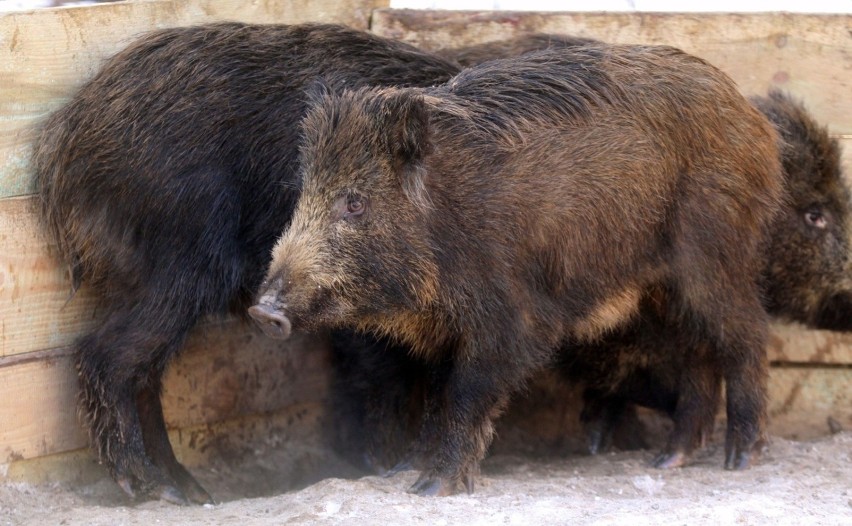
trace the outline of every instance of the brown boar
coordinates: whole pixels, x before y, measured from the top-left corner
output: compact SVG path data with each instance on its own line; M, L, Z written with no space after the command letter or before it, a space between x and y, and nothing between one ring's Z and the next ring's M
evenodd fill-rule
M447 361L427 404L418 443L429 448L426 468L411 490L421 494L448 494L463 485L471 492L474 474L492 436L492 418L535 371L549 364L566 342L589 341L632 321L647 290L669 288L673 313L706 341L708 358L724 371L728 404L726 468L746 468L764 433L766 371L766 320L757 289L758 245L782 195L776 132L737 91L729 78L705 62L669 47L590 46L531 53L520 58L490 62L462 72L446 85L430 89L348 90L339 95L320 93L303 123L305 139L302 148L303 190L290 227L279 240L257 304L249 310L271 336L286 337L290 331L347 325L389 336L405 344L425 360ZM696 405L716 403L681 382Z
M770 226L759 279L767 312L778 319L799 322L814 328L845 331L852 329L852 263L850 259L850 192L841 171L839 143L809 115L802 103L774 89L766 96L752 96L751 101L777 128L783 140L780 153L786 197ZM674 323L667 323L659 298L655 308L644 309L643 324L635 326L631 335L607 338L603 344L565 353L564 369L569 378L587 381L586 404L582 417L589 427L590 449L594 452L605 447L623 412L632 412L629 404L634 403L662 410L675 418L675 429L685 427L678 425L679 388L677 382L678 372L692 365L681 350L692 342ZM686 450L677 452L668 447L670 456L656 458L662 466L679 465L688 453L712 430L713 414L707 413L693 421L694 428L680 431L691 436ZM722 375L719 370L707 370L701 383L707 390L718 390Z
M769 313L781 319L802 322L812 327L833 330L849 330L852 326L852 266L849 256L850 233L848 225L849 191L840 174L839 146L801 105L779 91L771 91L767 97L752 97L752 102L780 131L784 144L781 152L787 198L781 211L771 226L761 276L765 307ZM659 467L679 466L712 429L714 418L709 408L701 415L681 414L685 407L682 400L678 410L677 378L683 367L699 368L685 363L683 349L695 340L695 335L683 334L677 320L667 320L664 311L665 296L658 294L655 299L648 298L640 318L644 321L604 339L599 344L583 346L568 353L561 365L570 379L587 381L586 404L581 417L588 427L590 451L594 453L606 446L621 415L634 416L630 403L636 403L664 411L675 419L675 428L665 449L653 462ZM574 47L595 42L584 38L552 34L529 34L506 40L441 51L441 55L467 66L498 58L516 56L542 49ZM709 393L718 393L721 372L704 368L706 375L701 385ZM696 382L700 376L694 373L690 380Z
M102 298L104 321L74 344L81 385L80 410L94 450L124 491L131 495L150 495L178 502L208 502L210 496L175 458L164 425L160 396L163 372L201 317L236 312L244 314L266 270L273 244L290 219L300 185L297 175L298 125L306 106L303 89L320 77L335 87L373 85L427 86L445 81L459 70L455 65L407 45L339 26L315 24L289 26L226 23L151 32L115 56L63 107L48 119L38 142L35 163L44 220L71 268L75 286L87 281Z

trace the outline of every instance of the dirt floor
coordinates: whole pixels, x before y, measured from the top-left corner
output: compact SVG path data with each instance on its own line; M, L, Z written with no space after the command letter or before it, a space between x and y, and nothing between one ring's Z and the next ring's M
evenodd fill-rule
M221 503L212 506L182 507L160 502L130 503L102 472L86 483L37 485L14 483L0 484L0 525L115 525L204 524L252 526L258 524L432 524L436 525L551 524L773 524L841 524L852 525L852 432L845 431L805 442L776 438L760 464L744 472L727 472L722 469L722 453L718 438L687 467L666 472L646 466L654 451L617 452L595 457L580 455L538 458L499 454L486 460L474 494L440 498L422 498L405 493L417 474L409 471L388 479L372 476L353 479L340 478L353 474L342 466L335 470L325 450L261 445L231 463L214 462L193 472ZM297 474L298 479L323 473L332 475L299 490L285 492L280 489L292 486L294 471L311 471L313 475Z

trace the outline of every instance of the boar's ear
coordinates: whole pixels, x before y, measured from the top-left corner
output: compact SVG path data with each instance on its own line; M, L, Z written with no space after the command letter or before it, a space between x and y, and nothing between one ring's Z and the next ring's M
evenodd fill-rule
M404 192L416 204L428 207L430 203L426 191L422 161L432 150L429 129L429 110L420 94L401 91L390 92L385 102L385 144L391 158L393 167L399 175Z

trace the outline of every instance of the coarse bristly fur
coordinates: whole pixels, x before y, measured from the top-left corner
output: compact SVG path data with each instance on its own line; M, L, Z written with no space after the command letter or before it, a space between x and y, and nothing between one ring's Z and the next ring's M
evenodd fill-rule
M298 177L298 127L307 103L303 91L319 79L335 89L372 85L428 86L445 81L458 71L457 66L404 44L340 26L316 24L287 26L221 23L151 32L112 58L70 101L47 120L36 145L35 162L42 218L72 270L75 288L81 281L89 284L101 295L105 320L75 344L81 386L80 411L97 454L126 493L156 496L170 500L206 502L211 498L176 460L166 434L160 403L161 378L166 367L200 317L231 312L243 314L265 273L273 244L290 219L301 184Z
M800 322L815 328L845 331L852 329L852 260L849 256L850 244L849 189L842 176L838 142L808 114L803 104L778 90L773 90L766 96L753 96L750 101L778 128L782 138L781 158L787 197L771 226L760 276L767 311L778 318ZM678 319L666 319L664 294L658 293L655 298L646 298L639 323L596 344L568 354L561 365L572 380L585 381L587 406L582 415L589 428L590 448L593 452L605 447L616 421L625 411L631 412L630 403L638 403L668 412L675 420L675 428L665 449L654 461L655 465L665 467L682 464L693 447L701 443L712 428L715 412L706 407L699 417L683 399L678 405L678 380L682 368L698 366L685 364L685 359L703 355L695 334L683 333ZM559 34L529 34L510 39L443 51L441 55L466 65L552 48L576 47L590 43L589 39ZM706 366L701 369L709 374L701 384L707 393L718 393L721 372ZM698 345L696 352L683 352L693 344ZM690 381L698 382L699 374Z
M753 96L750 101L777 127L783 139L781 151L786 197L769 230L769 239L765 244L760 276L765 309L776 318L797 321L818 329L849 330L852 323L850 237L849 218L850 192L841 172L839 145L808 113L802 103L775 89L766 96ZM606 334L596 342L570 346L558 357L556 366L570 382L584 387L585 406L580 416L586 428L589 452L595 454L615 444L627 449L645 444L633 404L660 410L673 418L676 424L664 448L652 461L657 468L684 465L693 449L701 445L712 432L718 403L691 404L689 397L679 397L681 381L687 381L708 400L719 400L722 374L719 364L709 360L706 346L668 312L665 289L647 292L632 323ZM348 458L369 471L382 472L394 465L406 451L401 437L410 437L424 411L422 393L428 381L429 372L417 368L417 359L387 345L353 340L336 352L331 406L335 409L334 445ZM589 39L560 35L534 34L457 49L442 50L439 54L467 66L499 58L512 57L547 48L572 47L589 44ZM341 436L361 438L344 445ZM624 431L620 438L614 436L616 429Z
M786 195L780 210L770 225L759 277L766 311L777 319L797 321L814 328L847 331L852 327L852 262L850 258L850 192L841 172L838 143L807 112L803 104L776 89L765 96L752 96L751 101L778 129L783 141L780 151ZM564 353L563 369L569 377L586 384L586 407L582 415L589 428L590 448L594 452L605 448L618 421L635 403L667 412L675 420L675 429L665 450L654 461L659 467L681 465L693 448L702 443L712 430L715 407L698 412L681 393L682 370L692 370L691 382L717 399L723 371L702 359L707 350L666 313L660 296L643 311L642 321L596 345L583 347L580 352Z
M766 322L757 285L759 245L782 196L777 133L738 92L729 78L705 62L669 47L591 45L529 54L521 58L489 62L462 72L444 86L428 89L363 89L320 95L303 122L305 138L302 148L303 189L291 226L278 241L257 308L268 313L269 333L281 337L290 330L349 324L391 336L423 356L448 362L428 401L418 443L428 445L427 467L412 489L420 494L448 494L465 485L470 492L480 458L491 439L493 418L533 372L550 363L565 342L584 341L630 322L640 307L627 301L662 286L671 291L673 312L707 342L708 352L724 371L728 403L727 468L746 468L763 438L766 402ZM713 404L704 393L695 392L696 404Z

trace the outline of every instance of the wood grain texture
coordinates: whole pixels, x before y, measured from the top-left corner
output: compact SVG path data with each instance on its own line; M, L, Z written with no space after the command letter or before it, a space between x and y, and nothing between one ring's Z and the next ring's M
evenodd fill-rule
M769 382L769 433L790 438L806 439L827 435L830 431L828 420L830 416L845 429L852 429L852 368L835 368L831 369L784 367L772 369Z
M852 15L817 15L782 13L726 14L702 13L571 13L428 11L381 9L374 14L371 30L381 35L401 39L427 49L435 50L503 39L530 32L561 33L600 39L608 42L660 44L675 46L706 59L732 76L745 94L764 94L770 86L782 88L805 100L815 117L836 133L852 134L852 108L848 95L852 88Z
M812 364L843 364L852 366L852 333L846 333L817 330L810 330L798 324L791 324L773 323L771 329L768 348L768 353L770 361L797 364L807 363Z
M94 324L97 316L96 299L85 286L72 298L68 268L60 264L55 247L47 241L36 214L36 200L30 197L0 199L0 358L69 345L72 339Z
M174 429L186 429L244 417L280 411L288 407L306 404L320 405L325 399L329 372L327 344L324 339L298 335L284 342L267 338L251 326L234 320L202 325L192 335L181 355L170 367L164 380L163 404L167 427ZM0 464L15 460L32 458L80 448L86 446L86 439L76 418L77 379L72 357L66 349L59 349L42 359L0 367L0 433Z
M389 0L268 0L247 2L236 0L145 0L69 8L49 9L0 15L0 197L28 194L34 191L29 165L32 144L40 121L69 98L73 91L94 74L104 60L124 47L142 33L156 29L224 20L263 23L337 22L366 30L373 8L389 5Z

